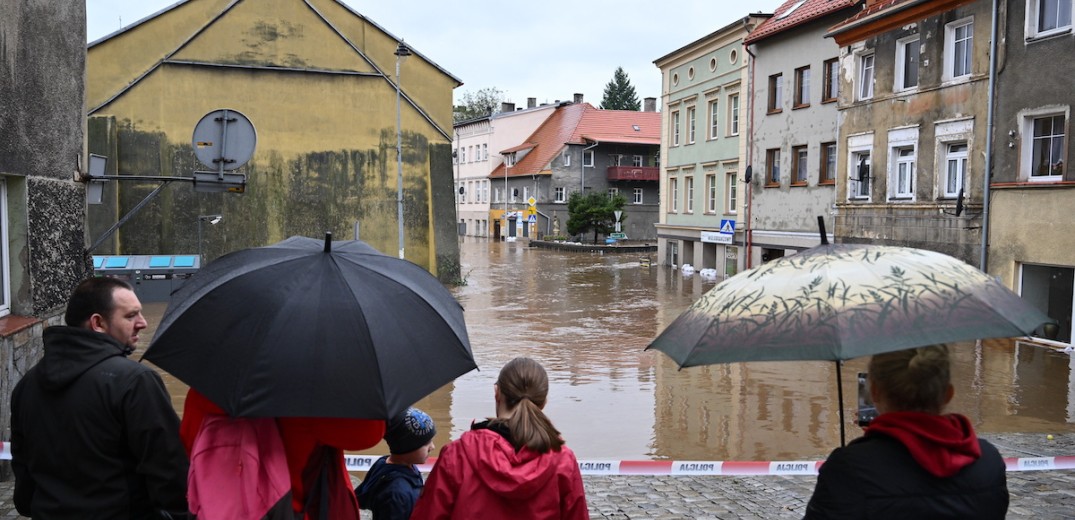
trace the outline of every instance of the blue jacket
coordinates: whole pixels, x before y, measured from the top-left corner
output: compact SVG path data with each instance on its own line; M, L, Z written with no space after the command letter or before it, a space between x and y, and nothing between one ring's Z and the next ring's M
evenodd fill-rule
M387 456L383 456L374 463L364 479L355 490L360 507L372 511L374 520L404 520L408 519L424 485L420 471L414 466L387 463Z

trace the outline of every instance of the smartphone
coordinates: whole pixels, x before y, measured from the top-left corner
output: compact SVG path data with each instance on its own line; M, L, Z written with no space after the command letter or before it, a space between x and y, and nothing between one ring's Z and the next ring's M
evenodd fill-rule
M858 382L858 401L857 424L861 427L866 427L878 414L869 392L867 380L867 373L861 372L857 374Z

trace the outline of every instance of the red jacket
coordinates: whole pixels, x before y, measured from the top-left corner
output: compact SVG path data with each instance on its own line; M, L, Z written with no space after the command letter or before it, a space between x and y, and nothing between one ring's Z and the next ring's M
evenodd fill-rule
M335 508L331 518L358 518L358 507L343 460L343 450L359 450L369 448L377 444L384 435L384 420L321 418L278 418L277 422L285 449L292 488L293 510L302 513L307 499L306 486L303 475L312 459L320 456L322 448L327 447L332 450L333 473L331 482L337 483L337 488L332 490L331 498ZM223 414L223 410L195 390L189 389L179 433L189 453L206 415Z
M559 450L541 454L524 447L517 452L507 440L493 430L478 429L465 432L460 439L448 444L442 449L411 516L411 520L442 519L508 518L515 520L561 519L589 519L581 475L575 455L566 445Z

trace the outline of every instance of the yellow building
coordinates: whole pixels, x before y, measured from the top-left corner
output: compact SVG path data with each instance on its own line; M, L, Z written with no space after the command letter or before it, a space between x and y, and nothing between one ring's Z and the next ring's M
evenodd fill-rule
M355 233L381 251L395 255L399 246L397 228L397 37L337 0L185 0L88 45L86 96L90 152L108 156L108 175L187 177L206 168L196 161L191 143L194 127L205 114L223 108L242 112L256 128L257 146L251 162L235 171L248 176L244 194L196 192L188 182L172 182L106 240L106 231L162 183L154 180L125 180L107 183L102 204L89 206L89 244L100 241L95 254L205 253L206 261L234 250L273 243L292 235L317 237L330 230L337 239L352 238ZM452 90L462 83L415 49L399 61L400 105L406 258L446 278L458 275L458 254L452 186ZM200 215L223 214L221 223L210 227Z

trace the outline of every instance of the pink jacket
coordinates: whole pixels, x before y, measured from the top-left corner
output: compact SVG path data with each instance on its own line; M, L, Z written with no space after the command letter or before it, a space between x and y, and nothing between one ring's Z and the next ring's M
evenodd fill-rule
M460 439L450 443L442 449L411 516L411 520L444 519L509 518L514 520L563 519L589 519L581 475L573 452L565 446L559 450L541 454L524 447L517 453L507 440L493 430L479 429L465 432Z

